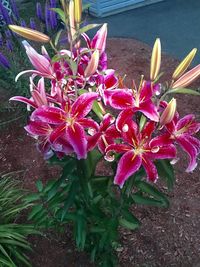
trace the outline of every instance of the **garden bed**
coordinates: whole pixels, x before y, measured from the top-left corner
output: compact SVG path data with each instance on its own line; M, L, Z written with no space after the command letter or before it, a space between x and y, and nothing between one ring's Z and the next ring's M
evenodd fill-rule
M142 224L141 228L134 232L121 232L122 247L119 250L120 267L127 266L139 267L144 266L152 267L157 266L167 267L178 266L187 267L191 266L196 267L200 265L200 249L199 245L200 235L200 219L199 215L200 211L200 194L199 165L192 174L185 173L185 169L187 164L185 154L181 152L179 161L176 165L176 182L174 190L169 193L171 204L169 209L151 208L147 208L142 206L134 208L134 214L141 220ZM49 179L57 177L59 173L59 168L48 166L40 154L36 151L33 138L28 137L23 128L23 122L18 120L2 128L0 132L0 173L13 173L15 177L19 177L24 188L35 191L35 181L40 178L45 182ZM33 237L30 240L33 245L34 251L30 256L33 267L43 267L86 267L90 266L87 255L77 252L74 247L71 240L71 232L69 228L63 236L58 236L53 233L47 233L46 237ZM109 68L117 69L120 74L127 73L127 83L131 85L131 79L135 78L137 83L142 73L148 79L149 75L149 71L151 48L143 43L134 40L120 39L109 39L107 48ZM199 97L178 95L177 98L180 114L195 113L197 120L200 120L199 105ZM162 69L165 73L162 80L170 80L170 76L178 62L177 60L163 54ZM6 101L5 92L1 87L1 103ZM200 86L200 81L194 85L195 88ZM159 182L159 186L163 188L162 183ZM1 118L5 114L1 114Z

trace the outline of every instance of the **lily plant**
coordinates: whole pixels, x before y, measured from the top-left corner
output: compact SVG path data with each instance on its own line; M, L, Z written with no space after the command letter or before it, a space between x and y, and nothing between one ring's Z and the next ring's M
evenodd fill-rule
M197 167L197 157L200 152L200 142L196 135L200 129L200 123L196 122L194 114L190 114L180 118L177 109L176 99L170 96L174 93L187 93L199 96L197 91L185 88L200 76L200 64L187 72L187 70L197 50L193 49L174 71L171 82L160 83L161 49L161 44L158 38L153 48L150 73L149 77L142 76L138 86L133 82L133 87L129 89L113 69L108 69L106 52L107 24L103 24L92 39L87 36L86 31L99 25L88 25L81 28L81 1L70 0L69 5L61 0L63 9L54 9L60 16L68 31L68 43L65 48L57 48L59 34L54 42L44 34L31 29L10 25L10 29L27 39L43 42L50 42L56 54L51 58L43 45L41 55L26 41L23 42L27 55L33 66L33 70L25 70L17 75L16 82L23 75L30 75L30 99L22 96L14 96L9 100L24 102L30 113L29 121L25 128L28 134L36 140L37 148L49 162L54 162L63 166L63 173L58 180L45 186L37 183L39 195L35 194L36 206L30 217L40 226L55 226L59 221L61 225L71 222L74 226L74 236L77 247L90 252L92 260L99 260L101 266L116 266L116 250L119 238L118 231L120 225L132 230L136 229L140 223L128 209L135 204L144 204L165 207L169 205L166 197L155 184L159 178L165 178L169 187L173 184L173 167L172 163L178 159L177 147L179 146L187 153L189 160L186 172L191 172ZM42 211L36 209L41 196L44 205ZM98 168L103 163L106 175ZM43 212L48 204L51 212ZM35 80L37 75L40 78L38 84ZM48 218L49 214L53 214L53 218Z

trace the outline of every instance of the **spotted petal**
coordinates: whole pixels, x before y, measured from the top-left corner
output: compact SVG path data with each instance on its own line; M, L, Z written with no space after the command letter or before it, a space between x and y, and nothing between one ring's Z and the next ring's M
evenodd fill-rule
M197 165L196 158L198 154L198 152L195 146L193 146L189 140L188 140L186 136L180 136L180 137L176 139L185 152L188 154L189 158L189 164L186 170L186 172L191 172L195 169Z
M158 178L158 175L156 167L153 162L143 155L142 160L142 164L147 174L147 180L152 182L156 182Z
M118 165L116 174L114 178L114 184L116 184L120 186L120 188L122 188L126 180L137 171L138 171L140 167L142 162L142 158L138 155L135 155L133 151L127 151L120 159Z
M67 130L66 128L66 133L67 139L69 143L73 148L75 152L77 155L77 157L79 160L83 158L84 159L86 159L87 155L87 140L85 136L84 128L79 124L75 122L72 126L68 126Z
M66 118L66 114L62 109L55 107L41 106L43 107L41 107L37 109L32 113L31 118L32 120L36 120L38 119L44 122L51 124L60 124L64 122Z
M73 103L72 108L71 114L77 118L82 118L84 117L91 111L94 100L97 99L98 95L99 94L95 93L91 92L93 93L85 93L78 97L76 101Z

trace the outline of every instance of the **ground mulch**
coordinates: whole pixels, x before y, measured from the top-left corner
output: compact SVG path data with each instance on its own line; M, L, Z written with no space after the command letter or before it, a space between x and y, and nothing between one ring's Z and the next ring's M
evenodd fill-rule
M176 183L173 191L168 193L171 204L169 209L152 208L141 206L133 207L133 213L141 220L142 225L140 229L134 232L126 231L121 232L121 238L122 246L118 250L120 262L119 266L122 267L128 266L133 267L196 267L200 266L200 181L199 176L200 164L194 172L189 174L184 171L187 165L187 157L184 153L180 152L180 161L175 165L176 179ZM25 121L19 120L0 128L0 173L10 173L20 178L24 188L35 191L35 181L39 178L44 181L57 177L59 169L46 164L41 155L36 151L35 147L34 140L27 136L23 128ZM70 228L64 235L58 236L53 233L48 233L42 237L32 237L30 240L33 245L34 252L30 256L33 267L86 267L91 266L86 254L77 252L71 240ZM149 76L150 55L151 51L149 46L135 40L125 39L109 39L107 48L109 68L117 69L119 74L127 73L127 82L130 86L133 78L137 82L143 73L147 80ZM177 95L179 114L195 113L200 122L200 114L199 110L200 98L192 96ZM162 69L165 73L161 80L169 80L174 69L179 61L166 55L163 55L162 64ZM0 103L5 103L6 99L6 94L2 87ZM6 113L0 113L0 119L8 117ZM194 87L200 87L200 80L194 84ZM163 184L159 182L159 187L166 190Z

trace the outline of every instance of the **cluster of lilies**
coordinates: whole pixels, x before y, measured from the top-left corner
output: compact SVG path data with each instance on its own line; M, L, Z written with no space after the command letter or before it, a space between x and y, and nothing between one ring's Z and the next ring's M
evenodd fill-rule
M155 42L152 54L150 76L147 80L142 76L138 87L133 83L133 88L127 88L122 78L116 75L115 70L107 68L107 57L105 52L107 33L107 24L104 24L97 32L91 41L85 32L80 35L86 46L82 47L79 39L69 50L64 49L55 52L55 56L51 58L43 45L41 55L26 41L22 41L28 57L34 68L33 70L26 70L18 74L16 81L22 74L30 74L30 98L19 96L13 97L9 100L19 101L25 103L31 113L29 121L25 128L29 135L36 139L37 147L47 160L55 154L60 158L66 155L71 155L79 160L87 158L88 152L97 149L104 155L105 160L109 161L118 160L117 169L114 179L114 183L122 187L126 180L143 166L146 172L147 180L154 182L159 178L155 163L159 159L169 159L173 161L177 160L177 145L181 147L188 155L189 161L186 171L191 173L197 165L197 157L200 151L200 142L194 135L200 130L200 123L196 122L193 113L180 118L177 111L175 98L167 99L171 92L190 92L185 88L200 75L200 64L187 72L187 69L196 53L196 49L192 50L176 69L173 75L171 84L165 85L158 82L159 78L161 58L161 46L159 38ZM10 28L14 31L29 39L41 39L45 42L49 41L47 36L30 29L11 25ZM121 157L115 157L117 153Z

